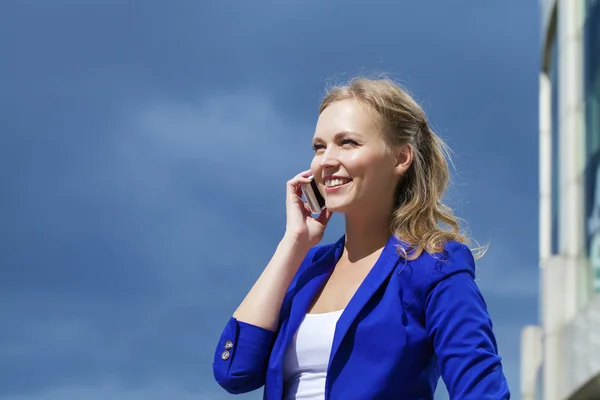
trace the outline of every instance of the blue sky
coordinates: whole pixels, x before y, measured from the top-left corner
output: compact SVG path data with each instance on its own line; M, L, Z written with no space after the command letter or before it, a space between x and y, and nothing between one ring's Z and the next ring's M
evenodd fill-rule
M479 284L486 297L514 398L519 399L519 342L521 326L537 322L537 218L537 74L539 62L539 9L535 0L317 1L213 1L133 2L89 0L5 1L0 5L0 106L0 178L4 188L0 201L0 368L2 400L199 399L232 399L212 381L212 354L222 328L269 259L284 229L284 182L309 165L317 106L326 86L358 74L387 73L407 87L427 111L432 124L451 147L456 169L447 201L468 223L474 237L492 247L478 264ZM335 215L323 241L335 241L343 232L342 219ZM259 400L261 392L237 397Z

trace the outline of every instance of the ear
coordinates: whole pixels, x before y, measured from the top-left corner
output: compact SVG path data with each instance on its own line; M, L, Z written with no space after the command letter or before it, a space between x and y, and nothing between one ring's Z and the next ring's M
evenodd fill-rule
M401 146L398 146L395 150L396 161L395 168L395 173L400 176L404 174L408 169L412 163L414 155L413 148L410 144L405 144Z

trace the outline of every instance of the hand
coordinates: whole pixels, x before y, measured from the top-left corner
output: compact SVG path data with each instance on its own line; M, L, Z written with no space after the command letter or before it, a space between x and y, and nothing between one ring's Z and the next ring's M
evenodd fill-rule
M286 235L293 237L310 248L318 244L324 235L324 231L329 221L332 214L325 208L317 218L313 218L309 206L302 199L302 195L301 184L311 183L309 177L312 171L308 170L297 175L286 183L286 212L287 216L286 229Z

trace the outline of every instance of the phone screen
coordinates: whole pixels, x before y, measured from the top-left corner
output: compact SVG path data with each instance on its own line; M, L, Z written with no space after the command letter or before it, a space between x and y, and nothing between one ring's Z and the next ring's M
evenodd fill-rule
M310 185L311 183L311 188L312 188L319 205L322 209L325 205L325 200L321 194L318 188L318 186L315 179L312 179Z

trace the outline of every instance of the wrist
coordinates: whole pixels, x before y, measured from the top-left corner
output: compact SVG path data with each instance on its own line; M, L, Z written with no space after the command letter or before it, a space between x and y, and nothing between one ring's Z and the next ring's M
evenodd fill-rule
M304 255L310 250L310 245L307 240L300 235L295 234L288 232L286 232L283 237L279 244L279 247L295 253L298 253Z

